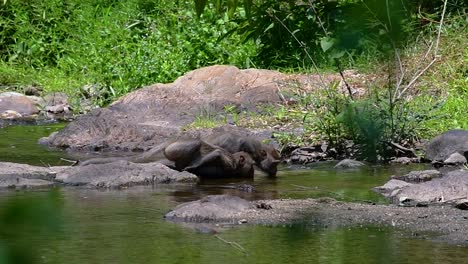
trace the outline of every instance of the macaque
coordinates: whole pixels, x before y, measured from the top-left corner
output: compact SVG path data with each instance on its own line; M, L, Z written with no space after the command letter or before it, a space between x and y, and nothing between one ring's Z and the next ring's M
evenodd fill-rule
M259 140L252 138L238 135L230 133L223 133L225 134L211 136L204 139L207 142L211 144L226 150L231 153L235 153L241 151L248 153L252 158L255 162L259 169L266 173L270 176L276 176L277 170L277 166L280 162L280 155L276 149L272 146L261 143Z
M276 176L277 170L277 166L280 161L280 155L276 149L272 146L261 143L258 139L227 133L214 135L200 139L184 139L170 140L155 147L148 151L136 156L128 157L94 158L78 164L82 166L90 164L96 164L112 162L118 160L125 159L137 163L144 163L158 161L174 169L182 170L187 167L192 166L198 162L196 159L200 159L209 153L214 152L204 159L201 166L196 166L198 170L213 170L215 166L205 166L206 162L212 164L216 162L220 162L217 170L224 168L231 170L228 174L236 167L229 165L233 162L248 164L252 158L257 168L271 176ZM246 170L250 169L247 164ZM195 170L195 168L188 168L191 170ZM237 166L235 170L240 170Z
M245 152L241 152L231 153L217 146L212 145L202 140L196 139L190 139L188 140L180 140L168 145L164 150L165 157L170 161L174 162L175 169L182 171L187 171L202 177L244 177L242 178L253 177L254 173L254 168L253 166L255 163L249 154Z

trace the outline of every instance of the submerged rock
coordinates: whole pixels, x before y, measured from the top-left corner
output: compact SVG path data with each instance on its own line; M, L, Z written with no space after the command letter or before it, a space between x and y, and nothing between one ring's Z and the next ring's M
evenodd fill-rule
M336 168L342 169L355 168L359 168L366 165L364 163L356 160L349 159L346 159L342 160L337 164L333 167Z
M256 208L249 202L239 197L226 195L211 195L196 201L181 204L165 215L165 219L173 221L206 223L207 222L222 222L235 223L239 220L235 220L235 215L246 210Z

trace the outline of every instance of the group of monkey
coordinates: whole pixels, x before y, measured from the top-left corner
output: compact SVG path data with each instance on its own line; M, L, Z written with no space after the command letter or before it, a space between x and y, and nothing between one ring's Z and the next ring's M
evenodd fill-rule
M254 167L256 167L270 176L276 176L277 170L277 166L280 161L280 153L272 146L265 144L254 138L242 136L231 133L224 133L222 134L214 135L200 139L186 138L171 140L163 144L137 156L126 158L127 160L138 163L142 163L158 161L178 171L187 171L201 177L213 178L230 177L248 178L254 176ZM107 163L121 158L94 158L81 163L81 166L92 164Z

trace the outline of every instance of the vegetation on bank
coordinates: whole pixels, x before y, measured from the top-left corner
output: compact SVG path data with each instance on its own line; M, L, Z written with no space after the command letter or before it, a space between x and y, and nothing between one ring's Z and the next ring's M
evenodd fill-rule
M89 85L96 91L95 104L105 105L118 97L144 85L160 82L170 82L187 71L212 64L232 64L241 68L256 67L298 72L340 71L353 68L377 76L377 81L370 82L365 98L354 98L338 89L338 83L325 87L317 94L293 94L299 104L292 106L280 106L268 109L267 114L252 117L252 113L239 113L234 106L226 106L224 117L220 119L209 113L201 114L190 127L211 126L226 122L258 127L260 123L267 126L301 127L303 133L277 133L277 137L283 145L304 145L326 140L334 147L344 152L348 141L352 140L358 147L358 154L369 160L382 160L394 155L396 149L403 151L421 138L426 138L447 129L460 128L468 129L468 100L466 7L462 1L395 1L362 0L350 1L243 1L241 6L236 6L237 1L163 1L141 0L117 1L44 1L33 0L26 2L7 0L0 4L0 84L6 89L21 89L32 85L41 87L48 91L65 91L77 101L87 95Z

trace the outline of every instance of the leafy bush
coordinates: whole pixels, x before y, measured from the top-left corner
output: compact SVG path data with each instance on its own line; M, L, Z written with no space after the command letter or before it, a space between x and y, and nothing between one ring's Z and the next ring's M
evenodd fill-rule
M0 59L2 59L1 68L13 68L30 75L48 90L59 89L77 95L80 88L86 84L97 84L105 89L105 97L100 98L100 104L106 104L114 98L141 86L159 82L169 82L186 72L203 66L215 64L230 64L248 68L256 49L254 43L248 41L242 45L232 45L239 42L239 36L220 38L236 24L228 20L227 16L207 11L198 19L190 2L182 1L152 1L148 0L108 1L89 0L85 1L42 1L36 0L26 1L8 0L1 3ZM19 75L17 80L12 80L11 73L0 73L0 80L15 84L24 82L23 77ZM59 85L65 85L70 87L52 87L58 78L63 78ZM54 72L54 77L47 73Z

